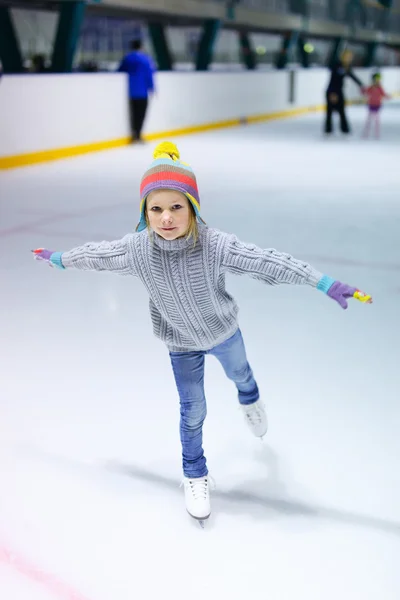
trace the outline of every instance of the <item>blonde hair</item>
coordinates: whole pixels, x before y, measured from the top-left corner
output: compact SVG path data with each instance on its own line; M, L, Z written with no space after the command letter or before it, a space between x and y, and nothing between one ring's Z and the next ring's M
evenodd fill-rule
M190 210L189 221L189 225L187 231L185 235L188 240L193 239L193 246L194 248L196 244L198 239L199 234L198 229L198 224L195 211L190 201L189 204Z
M198 224L196 214L193 206L191 202L187 199L189 207L189 224L186 233L181 237L186 237L188 240L193 239L193 248L195 247L198 240L199 235ZM150 224L149 222L147 210L147 206L145 206L144 210L147 227L150 236L151 230Z

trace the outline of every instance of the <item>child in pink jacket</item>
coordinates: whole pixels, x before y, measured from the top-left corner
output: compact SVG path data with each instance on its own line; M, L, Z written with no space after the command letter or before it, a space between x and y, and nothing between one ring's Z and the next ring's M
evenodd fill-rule
M382 103L382 99L385 98L389 99L390 97L383 89L380 84L381 76L379 73L375 73L372 77L372 85L365 89L364 88L364 93L367 98L368 110L368 115L363 137L368 137L372 120L375 120L375 134L378 139L380 132L380 126L379 113Z

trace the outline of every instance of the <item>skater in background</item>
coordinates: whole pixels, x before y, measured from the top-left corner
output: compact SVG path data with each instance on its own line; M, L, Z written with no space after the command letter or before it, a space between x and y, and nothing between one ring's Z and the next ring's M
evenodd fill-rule
M153 161L143 176L140 188L140 219L135 233L129 233L121 239L111 242L89 243L66 252L55 252L41 248L34 251L34 257L62 269L111 271L121 275L138 277L149 292L153 333L164 342L168 350L180 401L180 430L186 509L197 520L207 519L211 513L208 470L202 442L202 431L207 409L204 387L204 363L206 355L212 355L219 360L227 376L236 386L245 421L254 435L261 438L267 433L267 416L253 372L247 360L245 346L237 318L238 306L225 287L225 274L248 275L269 285L289 284L307 285L320 291L346 309L348 298L355 298L363 302L373 301L357 289L321 273L305 262L273 249L263 249L241 241L233 234L225 233L207 226L200 216L200 199L195 174L187 163L181 162L178 150L174 144L165 141L156 148Z
M372 77L372 84L363 91L367 99L368 113L366 124L364 131L363 137L367 138L369 135L370 128L372 121L375 121L375 135L378 139L380 135L380 120L379 115L383 98L390 99L390 97L384 90L381 85L381 77L380 73L374 73Z
M335 61L331 67L331 74L329 84L326 93L326 110L325 133L329 134L333 132L332 123L332 117L334 112L338 112L340 119L340 125L341 131L345 134L351 133L345 110L345 98L343 88L345 76L348 76L359 85L362 91L364 90L362 83L357 77L351 69L351 64L353 59L353 55L351 51L347 50L341 56L340 61Z
M129 78L129 106L132 141L141 142L143 141L141 134L145 119L149 100L149 95L154 92L154 65L151 59L142 50L142 43L140 39L131 41L131 49L133 50L124 57L117 71L127 73Z

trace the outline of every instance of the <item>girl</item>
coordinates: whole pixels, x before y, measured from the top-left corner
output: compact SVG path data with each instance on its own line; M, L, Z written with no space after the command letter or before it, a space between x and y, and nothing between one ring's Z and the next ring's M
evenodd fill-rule
M372 120L375 120L375 134L378 139L380 132L379 112L382 104L382 99L385 98L389 99L390 97L383 89L380 84L381 76L379 73L375 73L372 77L372 85L365 89L363 93L367 96L368 112L367 120L364 132L364 136L365 138L369 136L370 127Z
M242 242L234 236L208 227L201 218L199 193L194 172L186 163L181 162L178 150L174 144L165 142L158 145L154 153L154 161L144 175L141 182L140 220L136 231L114 242L88 243L64 253L39 248L33 251L36 258L62 269L75 268L84 270L113 271L118 274L137 276L147 289L150 299L150 309L154 334L167 345L180 401L180 424L186 508L191 516L199 520L207 519L211 513L208 471L202 445L202 428L206 413L206 401L204 393L204 359L207 354L215 355L221 363L228 378L236 384L239 402L250 430L261 439L267 432L267 418L253 373L246 357L245 347L237 319L238 307L225 288L225 273L247 274L270 285L287 284L310 285L326 294L343 308L347 308L347 299L353 297L363 302L373 301L356 289L322 274L306 263L272 249L263 250L253 245Z

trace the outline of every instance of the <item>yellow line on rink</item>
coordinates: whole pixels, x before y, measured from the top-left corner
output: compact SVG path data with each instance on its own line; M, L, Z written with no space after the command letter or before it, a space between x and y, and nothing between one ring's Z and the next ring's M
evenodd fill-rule
M230 119L198 124L186 127L150 133L143 136L145 140L151 141L163 138L172 138L176 136L188 135L247 124L252 124L285 118L293 117L324 110L324 103L312 106L289 109L239 117ZM0 156L0 170L10 169L84 155L84 154L112 149L124 146L130 143L130 137L114 139L86 144L64 147L8 156ZM364 103L364 100L348 101L347 105ZM400 97L400 93L393 93L391 97Z

